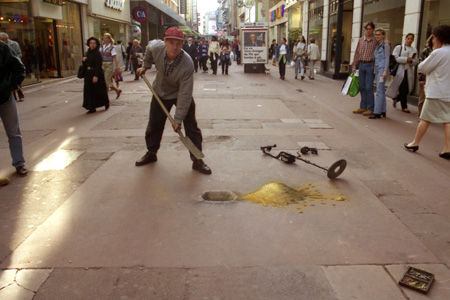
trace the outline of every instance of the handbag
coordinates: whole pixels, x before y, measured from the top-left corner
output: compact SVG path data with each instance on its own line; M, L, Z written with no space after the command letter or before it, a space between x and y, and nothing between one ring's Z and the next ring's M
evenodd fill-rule
M83 63L82 66L81 64L78 70L77 77L80 78L80 79L85 77L86 75L86 71L87 69L86 64Z

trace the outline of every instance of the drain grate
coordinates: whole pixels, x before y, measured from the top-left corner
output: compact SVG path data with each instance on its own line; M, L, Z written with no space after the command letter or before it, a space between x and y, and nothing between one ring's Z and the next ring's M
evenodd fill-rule
M228 191L209 191L204 193L203 193L201 197L204 201L220 203L236 200L237 197L235 193Z

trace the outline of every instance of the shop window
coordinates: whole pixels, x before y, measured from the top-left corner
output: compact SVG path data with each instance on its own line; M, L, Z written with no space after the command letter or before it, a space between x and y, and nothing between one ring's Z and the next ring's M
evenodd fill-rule
M80 12L79 4L67 2L62 8L63 10L63 19L57 21L56 26L58 41L61 72L62 77L64 77L76 74L78 67L81 63L83 53L83 49L81 37Z
M398 0L394 1L390 0L364 0L363 15L363 25L369 22L373 22L376 28L381 28L385 30L386 34L386 39L388 39L393 47L402 43L403 29L405 10L405 0Z
M22 55L21 59L25 66L26 70L26 77L23 83L25 85L31 83L37 82L39 79L38 63L36 50L37 51L33 20L30 13L28 3L8 3L0 2L0 32L6 32L11 40L18 42L21 49Z
M324 0L309 1L308 22L309 39L314 38L316 43L319 47L320 50L322 46L322 30L323 24L324 4Z

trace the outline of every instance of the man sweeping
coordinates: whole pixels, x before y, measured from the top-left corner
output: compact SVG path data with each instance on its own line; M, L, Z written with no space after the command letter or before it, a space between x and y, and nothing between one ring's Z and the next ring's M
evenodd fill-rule
M174 104L176 107L173 129L178 132L182 127L182 123L184 124L186 136L191 139L194 145L201 151L202 147L202 135L197 123L195 115L195 103L193 99L193 81L194 65L191 58L182 48L184 40L184 36L182 31L176 27L172 27L167 30L163 41L157 40L150 42L145 51L144 60L144 66L137 70L139 76L145 74L146 70L151 68L152 64L156 66L157 74L152 86L156 93L161 99L168 112ZM136 166L140 166L157 161L156 153L159 149L167 117L159 104L153 95L150 110L150 117L146 131L145 138L148 151L143 157L136 162ZM211 174L211 170L201 159L197 159L191 154L191 158L193 162L192 168L197 171L204 174Z

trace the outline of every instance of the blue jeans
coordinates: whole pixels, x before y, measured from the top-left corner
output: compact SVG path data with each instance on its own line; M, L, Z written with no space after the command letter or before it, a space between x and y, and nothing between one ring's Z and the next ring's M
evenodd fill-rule
M374 114L378 114L385 113L386 111L386 105L385 84L385 80L381 81L380 80L382 77L384 70L385 69L381 68L376 72L376 78L375 76L377 88L376 89L376 94L374 110Z
M373 90L374 70L374 63L372 62L370 63L359 63L359 71L360 89L361 97L360 108L361 108L373 111L374 107L374 94Z
M12 158L12 164L16 167L25 165L24 155L23 154L22 137L19 126L19 119L17 110L16 103L12 94L11 93L10 100L0 105L0 117L3 123L8 139L10 151Z
M299 67L300 69L300 76L304 76L304 67L303 60L301 58L297 58L295 62L295 74L296 78L299 72Z

